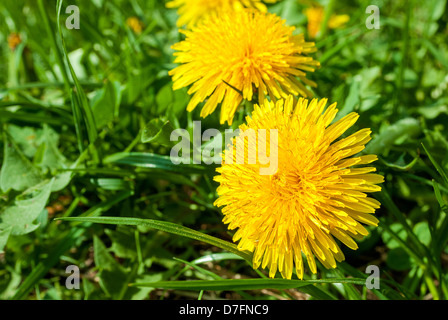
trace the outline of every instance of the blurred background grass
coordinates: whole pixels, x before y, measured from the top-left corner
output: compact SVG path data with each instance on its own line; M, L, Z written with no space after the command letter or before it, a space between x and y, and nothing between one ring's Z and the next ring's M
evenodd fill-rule
M128 283L160 281L265 278L265 271L255 271L237 256L201 242L148 228L53 221L57 217L96 216L136 217L172 222L230 241L231 234L222 223L220 210L211 205L216 197L213 166L188 166L179 168L161 156L168 155L170 148L162 134L155 138L153 133L169 122L169 128L192 128L192 121L200 119L198 110L188 114L185 110L189 97L184 89L173 92L168 71L174 67L171 46L183 38L176 27L177 11L165 8L163 0L72 0L63 2L58 24L56 0L18 0L0 2L0 160L0 299L171 299L175 298L292 299L319 298L357 299L446 299L448 295L447 255L448 223L447 195L448 137L448 37L446 0L415 1L308 1L284 0L268 6L270 12L280 15L318 47L315 57L323 66L308 77L318 83L314 96L338 102L340 117L352 111L360 113L357 128L372 127L373 137L365 152L379 154L378 169L386 178L381 194L376 195L383 205L376 213L381 222L360 245L357 251L344 250L347 260L334 270L319 269L318 275L306 275L306 279L365 277L366 265L379 265L384 283L379 291L350 283L313 285L303 289L264 289L236 291L229 287L220 290L190 291L188 286L171 290L149 287L128 287ZM79 266L82 278L80 290L68 290L65 286L68 265ZM65 28L67 5L77 5L80 10L80 30ZM369 4L380 7L380 29L367 30L365 22L369 14L364 11ZM323 7L319 32L314 39L309 29L312 18L305 11L312 6ZM216 112L202 121L202 129L219 128L224 132ZM337 28L331 28L325 20L346 14L350 19ZM248 105L239 110L232 127L236 128L251 109Z

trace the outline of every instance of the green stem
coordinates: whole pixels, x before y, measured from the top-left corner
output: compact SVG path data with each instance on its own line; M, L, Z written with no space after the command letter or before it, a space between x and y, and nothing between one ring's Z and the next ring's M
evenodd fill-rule
M319 33L318 38L321 39L325 36L328 30L328 23L333 13L335 4L335 0L330 0L327 5L324 12L324 18L321 24Z
M428 288L432 295L435 301L436 300L440 300L439 292L438 291L431 276L430 275L426 269L424 275L424 276L426 284L427 284Z
M143 257L140 242L140 238L139 236L140 234L138 230L135 230L135 239L136 247L138 262L138 272L139 274L143 272L144 270Z

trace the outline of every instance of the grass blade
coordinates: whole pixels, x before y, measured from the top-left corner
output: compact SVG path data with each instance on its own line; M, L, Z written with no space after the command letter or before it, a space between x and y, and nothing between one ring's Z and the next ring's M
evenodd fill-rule
M67 91L70 87L70 83L62 57L52 28L49 20L48 15L43 4L43 0L38 0L38 4L39 10L41 14L47 34L50 37L55 55L56 59L56 63L57 63L62 75L64 83L66 89Z
M130 285L136 286L151 287L169 289L198 290L214 290L218 291L225 290L247 290L270 289L293 289L315 284L340 283L344 283L364 285L366 280L354 278L331 278L330 279L308 280L267 279L234 279L212 280L171 281L165 281L141 283L135 283Z
M69 59L65 42L60 25L60 17L62 5L63 0L57 0L57 26L59 34L60 39L62 43L62 49L63 55L66 61L68 66L75 85L76 91L75 92L79 99L79 103L82 109L82 113L86 124L87 132L90 144L94 144L98 137L97 128L92 110L88 102L87 98L83 89L71 64ZM95 162L99 164L99 156L96 148L92 148L92 151Z
M446 185L448 186L448 176L443 167L439 165L435 159L422 142L422 145L425 151L429 158L432 163L443 179Z
M207 171L212 172L213 168L211 165L210 168L205 166L190 164L181 164L177 165L172 162L170 157L150 153L132 152L127 153L119 153L113 154L107 157L104 161L105 164L109 163L122 164L144 168L151 169L157 169L175 172L180 173L206 173Z
M81 154L84 150L83 141L84 141L83 137L82 128L82 116L80 110L78 98L73 89L71 92L71 104L73 115L73 119L75 127L76 133L77 138L78 148Z
M250 263L252 260L252 255L247 252L238 250L237 246L234 244L220 239L194 230L174 223L150 219L131 218L119 217L69 217L67 218L58 218L55 220L62 220L82 222L98 223L118 225L141 226L150 227L159 230L197 240L213 245L230 252L238 255Z
M435 255L440 255L445 246L445 245L448 240L448 204L445 203L442 197L438 184L433 180L434 189L436 197L441 209L445 214L443 221L440 226L435 233L434 238Z

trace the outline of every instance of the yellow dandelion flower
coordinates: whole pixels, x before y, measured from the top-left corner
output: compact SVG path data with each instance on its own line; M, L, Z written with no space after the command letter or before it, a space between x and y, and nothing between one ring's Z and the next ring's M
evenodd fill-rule
M191 27L195 25L204 18L211 16L221 11L230 10L240 10L244 8L251 8L266 12L267 10L266 6L259 0L172 0L165 5L169 8L179 8L177 12L179 16L177 23L178 26L185 26ZM264 2L272 3L277 2L274 0L268 0Z
M266 100L261 106L256 105L251 118L247 116L247 123L240 126L240 135L233 139L232 146L222 154L230 153L234 163L224 162L217 170L220 174L214 178L220 184L217 190L219 196L214 204L222 208L223 220L230 230L237 229L233 238L239 249L253 252L253 267L269 267L269 276L273 278L278 270L284 278L290 279L294 268L298 277L302 280L304 271L302 253L306 258L309 268L313 273L317 272L315 257L327 268L336 268L336 262L345 259L336 239L355 251L358 247L354 239L361 239L369 233L361 223L377 227L378 219L372 215L381 205L377 200L368 197L366 193L380 191L378 184L383 182L383 176L373 173L376 169L366 165L378 159L376 155L357 155L370 139L371 129L362 129L342 139L336 140L356 122L359 116L353 112L331 124L337 113L336 102L324 110L328 99L309 101L300 97L294 109L294 102L291 96L273 103ZM271 175L261 175L259 169L265 165L258 160L252 164L236 162L235 143L241 135L245 141L245 156L256 153L263 143L252 141L243 135L251 128L256 132L260 129L277 129L277 143L272 143L269 137L263 140L269 153L276 148L278 157L277 172Z
M140 34L143 30L144 25L143 24L137 17L129 17L126 21L126 23L135 33Z
M21 34L15 33L11 33L8 37L8 45L11 50L15 50L15 49L22 41L20 35Z
M258 96L258 101L263 101L268 94L271 99L285 98L288 93L298 96L312 96L304 85L317 86L314 82L306 79L306 71L314 71L320 64L312 58L304 55L316 51L315 45L304 40L303 34L293 35L294 27L285 26L285 21L276 15L247 9L236 12L223 14L206 20L201 24L191 30L180 30L186 35L186 39L174 45L175 63L182 64L169 72L174 82L173 86L174 90L194 84L189 90L189 94L193 95L187 107L187 111L192 111L199 103L207 100L201 111L201 117L205 117L213 112L221 102L221 123L227 122L231 124L235 112L243 99L252 101L254 95Z
M321 7L310 7L305 10L305 14L308 20L307 28L308 34L311 38L315 38L319 31L321 26L324 15L324 9ZM350 19L348 15L332 15L328 22L328 28L333 29L339 28L345 25Z

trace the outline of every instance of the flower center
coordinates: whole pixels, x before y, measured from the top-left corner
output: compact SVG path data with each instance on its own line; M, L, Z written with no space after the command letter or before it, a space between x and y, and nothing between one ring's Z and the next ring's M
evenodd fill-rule
M270 177L272 189L275 196L282 198L284 200L292 200L301 197L312 189L311 182L301 175L295 172L281 173L278 172Z

